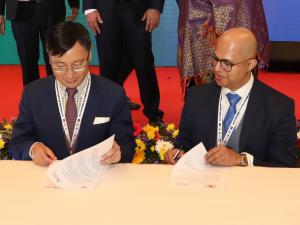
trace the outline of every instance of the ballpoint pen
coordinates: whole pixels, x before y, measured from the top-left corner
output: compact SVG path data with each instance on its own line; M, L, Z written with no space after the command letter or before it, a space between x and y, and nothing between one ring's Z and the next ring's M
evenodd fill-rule
M180 153L181 149L178 149L174 156L173 155L173 160L175 160L179 153Z

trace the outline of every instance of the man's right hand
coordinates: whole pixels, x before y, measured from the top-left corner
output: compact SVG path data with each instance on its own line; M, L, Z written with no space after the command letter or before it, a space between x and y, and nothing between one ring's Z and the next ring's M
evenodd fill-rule
M3 34L5 34L5 19L3 15L0 15L0 35Z
M56 156L54 154L51 149L50 149L42 143L38 143L34 145L32 149L32 158L33 162L37 165L43 166L47 166L53 162L53 161L57 160Z
M99 12L100 11L94 11L92 12L87 14L86 17L87 22L90 28L94 34L95 35L100 34L101 32L100 24L104 23L103 22L102 18Z
M168 164L174 164L172 165L176 164L176 163L185 153L185 152L179 149L171 149L167 151L164 157L164 161ZM179 151L180 151L178 155L177 152ZM176 154L176 158L174 158L175 156Z

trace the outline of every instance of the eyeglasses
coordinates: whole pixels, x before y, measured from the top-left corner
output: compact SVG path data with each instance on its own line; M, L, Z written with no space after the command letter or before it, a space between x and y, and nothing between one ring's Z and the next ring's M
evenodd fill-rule
M71 67L71 71L74 73L80 73L87 70L88 68L88 63L87 61L82 64L80 65L72 65ZM53 71L55 71L57 73L63 74L67 74L69 71L69 67L67 66L61 66L57 67L52 67Z
M247 61L252 59L254 58L249 58L240 62L236 63L233 63L226 59L220 59L214 54L210 57L212 57L212 62L214 67L215 66L220 62L220 65L223 70L227 72L231 72L232 68L232 67Z

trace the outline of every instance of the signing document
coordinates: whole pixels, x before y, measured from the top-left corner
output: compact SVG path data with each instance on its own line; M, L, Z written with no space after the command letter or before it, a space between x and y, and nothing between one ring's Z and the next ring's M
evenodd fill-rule
M176 185L190 187L194 187L198 188L218 190L219 189L223 189L223 179L224 181L223 169L225 168L213 166L206 164L204 156L205 156L207 152L203 144L201 142L181 157L174 167L171 174L171 179Z
M91 190L95 189L96 185L100 180L108 166L102 166L100 163L101 156L108 152L112 147L114 139L114 135L100 143L70 156L60 161L58 160L51 164L48 169L47 174L50 180L58 187L64 189L84 189Z

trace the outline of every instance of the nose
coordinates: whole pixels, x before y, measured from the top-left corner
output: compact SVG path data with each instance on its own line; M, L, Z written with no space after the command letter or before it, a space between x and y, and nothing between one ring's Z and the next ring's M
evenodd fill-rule
M72 69L69 68L66 74L65 75L67 79L71 79L73 77L73 73Z
M217 61L215 65L213 66L213 70L216 71L221 71L221 66L220 61Z

